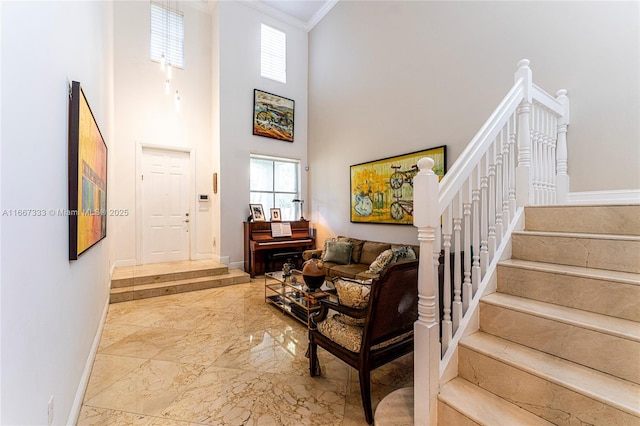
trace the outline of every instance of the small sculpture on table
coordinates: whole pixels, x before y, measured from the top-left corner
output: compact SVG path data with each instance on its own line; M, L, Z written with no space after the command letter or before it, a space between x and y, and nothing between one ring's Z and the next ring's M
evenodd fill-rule
M310 292L314 292L318 290L323 284L325 280L325 272L324 268L322 264L318 259L317 254L313 253L312 258L305 262L303 266L302 271L303 278Z

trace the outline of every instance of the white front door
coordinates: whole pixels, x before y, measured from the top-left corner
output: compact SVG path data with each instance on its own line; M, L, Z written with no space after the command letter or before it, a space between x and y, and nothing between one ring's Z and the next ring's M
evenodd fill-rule
M189 209L190 154L186 152L143 148L142 155L142 180L141 184L142 200L142 245L143 263L153 263L186 260L190 259L189 252L189 227L191 219Z

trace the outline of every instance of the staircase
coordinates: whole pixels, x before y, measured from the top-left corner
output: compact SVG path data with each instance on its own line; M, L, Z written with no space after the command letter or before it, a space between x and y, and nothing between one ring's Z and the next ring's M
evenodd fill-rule
M228 266L211 260L198 260L196 261L173 262L138 266L116 268L112 276L111 284L110 303L115 303L205 289L250 282L249 274L235 269L229 270Z
M526 207L525 212L525 231L512 234L512 259L498 263L497 292L484 297L480 301L480 330L460 341L458 352L458 377L441 386L437 407L438 425L484 424L489 425L587 424L606 425L640 424L640 205L627 206L568 206Z

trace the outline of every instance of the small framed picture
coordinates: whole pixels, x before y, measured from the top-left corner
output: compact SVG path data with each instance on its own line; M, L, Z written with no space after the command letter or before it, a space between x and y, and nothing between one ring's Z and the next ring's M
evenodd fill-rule
M270 217L272 222L280 222L281 220L281 212L280 208L271 208L270 211Z
M263 208L262 204L250 204L250 208L252 220L255 221L265 221L265 217Z

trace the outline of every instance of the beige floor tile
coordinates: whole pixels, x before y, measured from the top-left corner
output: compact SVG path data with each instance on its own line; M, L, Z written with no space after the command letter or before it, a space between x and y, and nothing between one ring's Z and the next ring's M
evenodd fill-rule
M307 326L264 301L264 278L258 278L249 283L115 304L110 307L79 420L78 425L149 425L154 426L241 425L366 425L360 397L357 372L321 348L318 353L322 371L321 377L309 377L309 360L305 356L308 344ZM406 356L372 372L372 398L375 406L389 392L412 383L413 373L412 356ZM139 268L130 273L143 271Z

